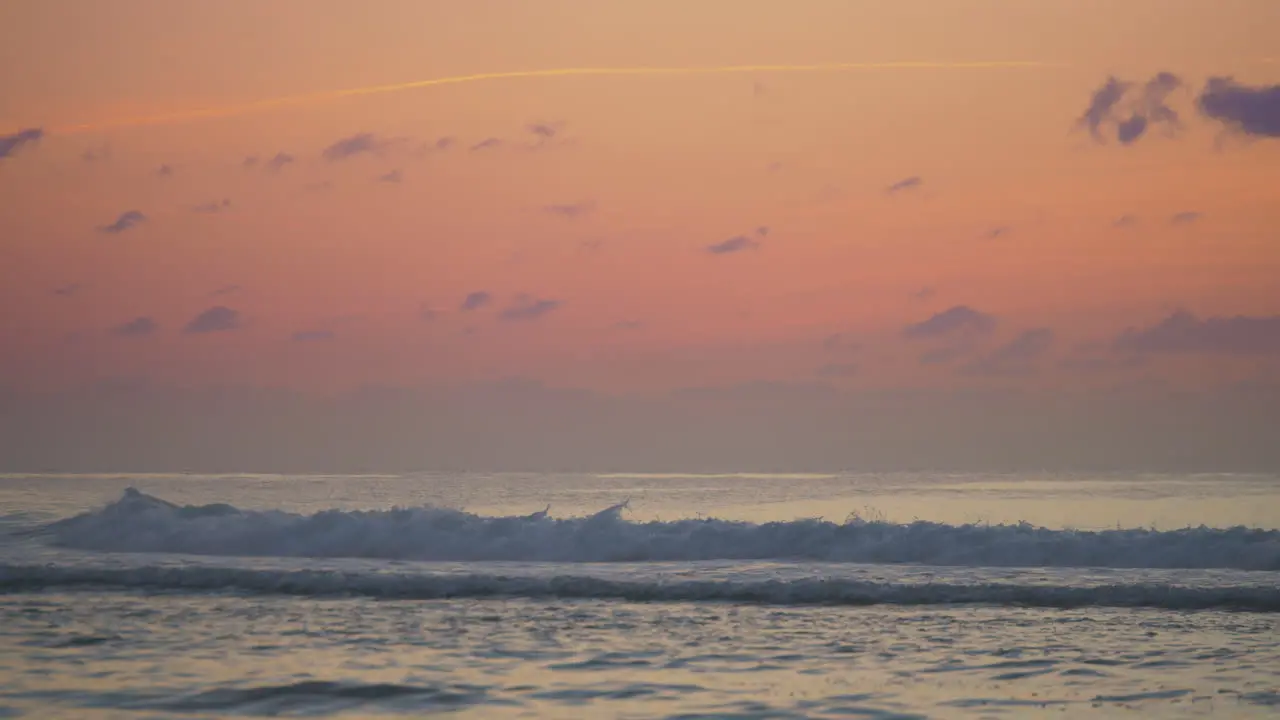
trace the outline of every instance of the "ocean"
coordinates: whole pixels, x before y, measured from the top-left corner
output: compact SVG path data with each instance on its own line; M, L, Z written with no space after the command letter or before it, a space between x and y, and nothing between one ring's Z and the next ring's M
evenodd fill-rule
M1043 473L1011 475L944 474L722 475L425 474L409 476L0 475L0 718L415 717L445 713L481 718L701 718L1276 717L1280 709L1280 475L1067 475Z

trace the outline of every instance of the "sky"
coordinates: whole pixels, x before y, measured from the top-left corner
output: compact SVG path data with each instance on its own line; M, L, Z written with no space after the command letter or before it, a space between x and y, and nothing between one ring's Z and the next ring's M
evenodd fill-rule
M0 380L0 470L362 471L448 468L657 470L926 468L1279 469L1280 336L1280 4L1271 0L974 0L760 0L334 1L14 0L0 6Z

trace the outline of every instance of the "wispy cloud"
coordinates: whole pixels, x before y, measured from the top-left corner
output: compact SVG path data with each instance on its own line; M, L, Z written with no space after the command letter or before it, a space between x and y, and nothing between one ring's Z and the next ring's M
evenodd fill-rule
M1114 228L1124 228L1131 227L1137 224L1138 220L1136 216L1130 214L1126 214L1119 217L1111 223Z
M571 219L577 218L592 213L596 208L594 202L590 201L582 201L582 202L563 204L555 204L544 206L543 211Z
M193 209L194 212L204 214L216 214L228 210L231 206L231 202L229 198L225 198L220 201L213 201L195 206Z
M1170 223L1176 225L1185 225L1194 223L1202 218L1202 213L1195 211L1185 211L1174 214L1170 219Z
M398 184L403 181L403 176L401 170L395 169L377 177L377 181L383 183Z
M158 323L150 317L140 316L112 328L111 332L114 336L133 338L150 336L157 332L159 328Z
M722 255L731 254L758 248L760 243L748 235L738 235L717 243L712 244L705 247L705 251L714 255Z
M118 234L126 231L146 221L147 217L142 212L135 210L130 210L123 213L112 223L98 227L99 232L110 234Z
M28 128L9 135L0 136L0 160L10 157L25 146L32 145L40 141L44 135L44 131L40 128Z
M1009 234L1012 230L1012 228L1008 226L997 226L985 232L982 236L986 239L996 239Z
M279 152L265 163L265 167L268 171L277 172L281 170L288 165L296 162L296 158L291 154L283 152Z
M230 331L239 328L241 324L239 312L226 306L213 306L198 314L184 326L183 332L189 334L203 334Z
M322 151L322 158L331 162L346 159L358 155L378 152L387 145L389 141L380 138L373 133L363 132L337 140Z
M470 151L474 152L497 148L501 146L504 142L500 139L495 137L490 137L472 145Z
M1239 83L1230 77L1214 77L1209 79L1197 99L1197 106L1202 114L1221 123L1233 131L1255 137L1275 138L1280 137L1280 85L1260 86L1253 87Z
M1185 310L1175 312L1157 324L1144 328L1128 328L1115 339L1114 348L1120 351L1144 353L1196 353L1238 355L1280 354L1280 315L1268 316L1199 317Z
M973 309L967 306L959 305L938 313L923 321L905 326L901 334L908 339L927 339L951 337L958 335L990 333L996 327L996 320L993 316Z
M923 184L923 179L918 176L912 176L898 181L888 186L885 191L889 194L895 194L901 192L918 188Z
M531 321L539 319L559 309L562 305L561 301L555 299L541 298L525 295L521 295L508 307L503 310L499 316L502 321Z
M1042 327L1024 331L1008 343L963 368L963 372L968 374L994 376L1006 376L1027 374L1035 369L1035 363L1051 349L1054 341L1054 334L1051 329Z
M1105 142L1103 130L1109 127L1114 128L1115 139L1123 145L1131 145L1145 135L1151 127L1159 125L1174 129L1179 126L1179 115L1167 102L1169 96L1183 86L1182 80L1171 72L1159 72L1141 85L1111 77L1093 93L1089 105L1077 121L1077 126L1086 128L1097 142Z
M82 289L82 285L78 283L74 283L54 288L52 292L55 296L65 297L70 297L75 295Z
M460 304L459 309L464 312L468 312L481 309L491 304L493 300L492 294L487 291L480 290L469 293Z

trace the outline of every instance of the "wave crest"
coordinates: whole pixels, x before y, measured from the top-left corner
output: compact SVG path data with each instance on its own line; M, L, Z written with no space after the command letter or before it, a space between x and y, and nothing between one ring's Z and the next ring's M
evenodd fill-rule
M1027 525L953 525L919 521L907 524L857 520L840 524L813 519L759 524L715 519L633 522L624 519L625 502L584 518L557 519L543 511L526 516L488 517L457 510L429 507L368 511L324 511L309 515L275 511L241 510L230 505L180 506L129 488L120 499L106 507L44 526L40 532L58 546L87 550L257 557L365 558L432 561L632 562L655 561L752 560L927 564L941 566L1156 568L1280 570L1280 531L1239 528L1222 529L1202 527L1166 531L1131 529L1096 531L1054 530Z

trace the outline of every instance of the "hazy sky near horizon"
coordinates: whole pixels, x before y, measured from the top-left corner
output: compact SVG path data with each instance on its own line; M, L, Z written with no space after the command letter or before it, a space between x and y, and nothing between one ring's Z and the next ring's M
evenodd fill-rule
M20 0L0 6L0 383L19 390L62 390L124 377L178 387L245 385L330 394L368 385L451 387L517 377L618 395L748 383L821 383L853 393L919 387L942 393L1014 387L1039 391L1156 382L1189 387L1280 378L1280 4L1270 0L998 0L951 2L914 0L468 1L224 0L220 2ZM385 86L496 73L534 73L397 89ZM538 75L537 71L612 68L611 72Z

